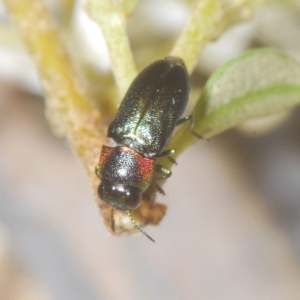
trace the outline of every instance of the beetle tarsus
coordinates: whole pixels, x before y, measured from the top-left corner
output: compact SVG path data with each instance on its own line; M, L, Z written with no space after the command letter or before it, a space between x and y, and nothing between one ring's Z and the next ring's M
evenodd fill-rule
M165 195L165 193L163 189L159 186L160 185L155 182L155 186L157 190L160 194Z
M187 122L190 122L189 127L189 132L197 137L197 138L202 139L203 139L203 137L197 133L192 130L193 122L194 124L194 119L193 115L189 115L185 117L178 120L176 124L176 126L182 125L183 124Z

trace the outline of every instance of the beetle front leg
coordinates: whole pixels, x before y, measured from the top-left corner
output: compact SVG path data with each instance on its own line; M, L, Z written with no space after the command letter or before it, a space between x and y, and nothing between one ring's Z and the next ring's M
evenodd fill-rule
M163 177L156 179L154 180L161 180L166 179L170 177L172 173L170 170L165 167L161 165L157 164L155 167L155 171L163 175L161 176Z
M155 178L155 181L159 180L163 180L169 178L171 176L172 172L168 169L165 167L161 165L157 164L155 167L155 171L163 175L162 176L161 178ZM162 194L162 195L166 195L165 194L162 188L155 182L154 183L158 192Z
M100 179L100 167L98 163L95 167L95 172L96 176Z

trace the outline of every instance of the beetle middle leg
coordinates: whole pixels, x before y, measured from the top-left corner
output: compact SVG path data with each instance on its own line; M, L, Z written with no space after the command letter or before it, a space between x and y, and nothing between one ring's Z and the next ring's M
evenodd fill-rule
M176 151L173 149L169 150L162 151L160 154L154 156L154 158L158 158L167 157L172 163L177 165L177 164L176 160L171 157Z

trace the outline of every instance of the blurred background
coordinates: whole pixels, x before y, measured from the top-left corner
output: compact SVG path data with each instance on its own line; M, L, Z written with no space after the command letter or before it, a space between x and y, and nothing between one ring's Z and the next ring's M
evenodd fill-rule
M168 205L167 215L158 227L149 226L144 229L156 240L155 245L142 235L118 237L111 236L104 225L84 171L65 141L55 136L47 122L42 92L35 69L10 25L0 0L0 252L0 300L58 300L135 299L276 300L300 300L300 108L272 118L250 122L207 141L202 141L189 149L178 160L178 166L173 168L173 174L164 187L166 197L158 196L158 201ZM192 84L196 91L213 71L229 59L250 48L264 46L274 46L300 60L300 1L290 1L286 6L274 1L271 5L264 7L251 20L230 29L216 41L208 44L199 60L199 64L192 77ZM129 22L129 33L138 63L156 56L155 48L169 49L188 18L190 6L184 1L141 0ZM81 2L76 2L68 33L78 44L76 55L96 73L110 73L109 60L101 34L84 13ZM47 1L57 18L61 18L58 1ZM191 97L196 99L199 93L194 92Z

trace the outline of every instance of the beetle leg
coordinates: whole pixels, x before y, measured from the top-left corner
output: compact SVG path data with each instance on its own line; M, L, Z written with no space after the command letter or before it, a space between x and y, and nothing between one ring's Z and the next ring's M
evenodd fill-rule
M189 127L189 131L194 135L200 139L204 138L203 137L197 133L192 130L191 128L194 121L194 117L191 115L189 115L185 117L180 119L177 121L176 126L183 124L187 122L190 122Z
M175 152L175 150L173 149L169 150L162 151L160 154L153 156L156 158L167 157L173 155Z
M95 167L95 173L98 178L100 178L100 167L98 163Z
M170 177L172 173L170 170L165 167L161 165L157 164L155 167L155 171L163 175L162 176L161 178L155 178L155 181L160 180L166 179ZM155 182L154 183L156 187L156 188L160 194L165 195L165 193L163 189Z
M192 115L187 115L189 116L186 116L182 118L177 121L176 126L183 124L189 121L192 125L193 121L193 119L194 119Z
M155 186L157 190L160 194L165 195L165 193L163 189L155 182Z
M111 212L111 228L114 233L115 230L115 226L114 211L115 207L113 206L112 205Z
M166 179L170 177L172 173L170 170L165 167L161 165L157 164L155 167L155 171L161 173L162 175L162 177L157 179L154 180L161 180Z
M177 163L175 159L169 156L168 158L173 164L177 165Z
M173 155L176 151L173 149L169 150L166 150L157 155L154 156L154 158L168 157L168 158L172 163L177 165L177 164L176 160L171 157L171 155Z

